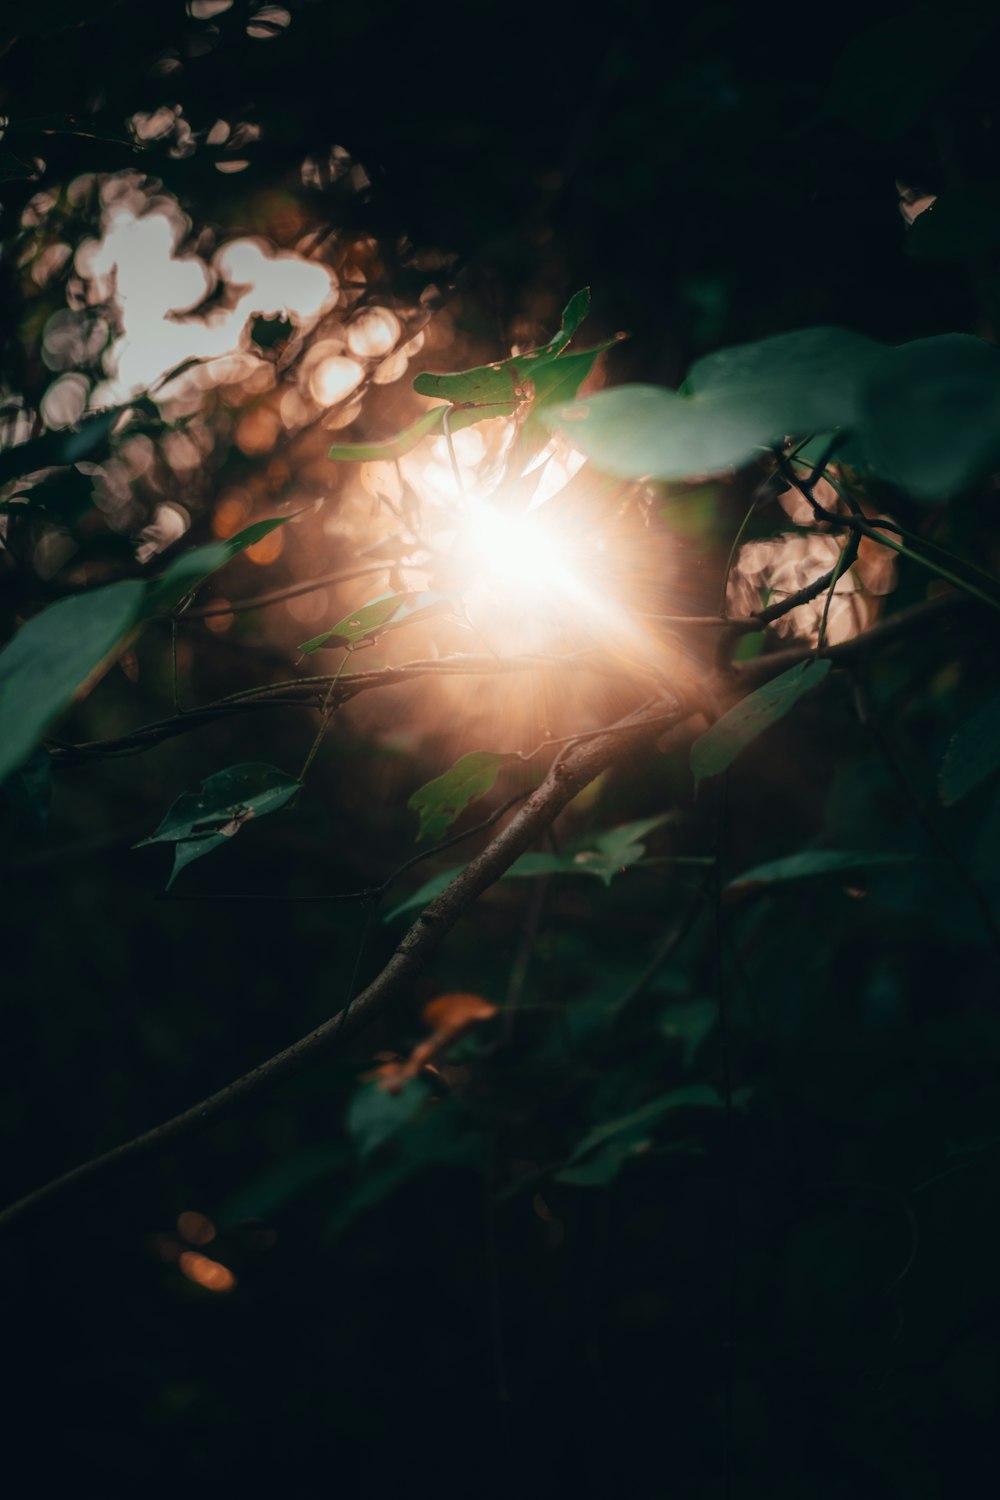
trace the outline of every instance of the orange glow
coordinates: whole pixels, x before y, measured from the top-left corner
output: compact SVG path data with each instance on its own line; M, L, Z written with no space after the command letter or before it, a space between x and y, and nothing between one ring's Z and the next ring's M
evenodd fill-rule
M282 553L284 546L284 538L281 530L276 530L263 537L260 541L246 549L245 556L253 563L257 565L266 565L275 561Z
M215 536L221 539L229 538L242 528L250 512L250 504L249 497L238 492L230 492L223 496L218 503L212 517L212 529Z
M178 1264L181 1271L188 1279L207 1290L218 1293L227 1293L234 1289L238 1281L231 1271L220 1263L196 1251L183 1251L179 1257Z
M199 1246L203 1246L211 1242L216 1237L216 1230L214 1225L208 1217L196 1211L190 1210L181 1213L177 1218L176 1225L179 1234L190 1243Z

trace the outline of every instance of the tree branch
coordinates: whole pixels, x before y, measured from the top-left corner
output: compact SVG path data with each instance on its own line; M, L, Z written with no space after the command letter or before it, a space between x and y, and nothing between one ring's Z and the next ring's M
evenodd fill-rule
M663 733L667 719L677 726L690 716L691 709L661 700L647 705L557 757L541 785L494 838L419 915L380 974L343 1009L289 1047L190 1108L112 1150L86 1162L33 1191L0 1213L0 1229L60 1203L70 1194L86 1186L112 1178L221 1120L281 1079L296 1074L366 1027L414 984L447 935L476 898L501 877L513 862L547 829L572 798L612 764L620 763Z
M193 708L111 739L71 744L52 743L48 749L54 766L74 765L91 759L136 753L220 719L276 707L320 708L330 687L335 687L332 704L335 710L362 692L428 676L504 674L530 670L589 670L608 675L621 675L621 663L598 652L567 655L526 655L501 658L483 655L458 655L432 660L421 660L348 676L324 675L271 684Z
M976 602L973 597L956 591L940 595L892 615L851 639L820 650L804 645L767 654L745 662L733 664L729 671L741 682L754 686L801 662L819 657L828 658L836 663L850 660L970 606Z

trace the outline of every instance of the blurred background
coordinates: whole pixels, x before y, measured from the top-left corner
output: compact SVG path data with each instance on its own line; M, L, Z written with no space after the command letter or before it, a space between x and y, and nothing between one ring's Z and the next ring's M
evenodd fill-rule
M591 877L501 883L452 934L421 986L365 1037L194 1141L9 1233L2 1244L9 1461L41 1495L72 1479L105 1492L327 1495L342 1487L597 1492L611 1485L702 1497L798 1497L953 1495L991 1455L1000 1373L993 1249L998 1228L996 959L967 886L946 861L713 911L700 861L715 854L717 808L677 752L600 779L556 825L554 850L584 848L607 827L665 815L648 839L649 863L604 886ZM333 465L331 442L381 442L426 410L412 377L506 357L550 338L573 291L593 288L585 343L614 339L593 381L679 383L698 354L793 328L833 322L890 343L958 329L995 339L997 132L991 7L842 5L819 19L787 6L706 5L681 16L632 0L592 17L553 0L524 12L287 0L18 3L0 21L1 446L72 431L86 412L142 397L102 450L6 484L3 638L45 604L82 588L155 570L185 549L271 516L293 517L226 566L175 624L158 621L56 729L59 745L108 740L196 705L302 674L298 647L380 593L446 586L415 541L457 482L441 437L400 459ZM186 1107L307 1032L378 971L404 929L391 908L480 846L475 840L403 877L379 910L321 899L376 884L416 851L412 792L470 749L530 750L547 735L591 728L646 696L633 676L556 675L541 668L518 679L423 679L361 695L332 721L297 804L167 884L168 850L133 850L181 794L233 762L265 762L297 775L320 725L315 703L217 719L130 756L57 759L46 813L4 800L4 1201ZM918 804L935 803L934 773L957 721L977 707L996 669L996 635L969 614L880 655L864 688L894 747L883 755L838 678L773 742L756 745L730 778L723 856L727 876L812 844L929 854ZM674 614L715 610L728 553L760 473L669 489L574 490L573 456L554 444L538 480L593 526L592 588L619 608ZM557 608L526 610L487 568L459 611L351 656L350 672L440 656L587 649L595 627ZM454 990L517 1006L517 1026L486 1025L461 1041L410 1130L372 1142L357 1114L372 1069L420 1040L424 1003ZM826 538L805 538L792 497L772 492L745 533L729 598L740 612L830 566ZM596 1182L553 1179L588 1129L676 1088L688 1101ZM830 617L833 640L928 596L928 579L879 555ZM991 485L943 514L895 502L899 520L997 569L996 492ZM949 843L995 909L998 804L989 785L946 816ZM971 194L969 243L918 254L906 236L924 208L945 192ZM490 479L510 430L501 417L455 437L465 484ZM717 1099L725 1067L715 998L721 976L732 1007L736 1155ZM515 766L480 812L532 781Z

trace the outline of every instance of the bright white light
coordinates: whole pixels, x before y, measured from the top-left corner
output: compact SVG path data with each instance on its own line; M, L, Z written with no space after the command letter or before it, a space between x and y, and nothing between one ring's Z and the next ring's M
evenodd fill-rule
M580 587L565 561L565 546L535 517L507 513L483 501L473 507L467 532L469 545L477 567L490 578L520 592L529 592L536 595Z

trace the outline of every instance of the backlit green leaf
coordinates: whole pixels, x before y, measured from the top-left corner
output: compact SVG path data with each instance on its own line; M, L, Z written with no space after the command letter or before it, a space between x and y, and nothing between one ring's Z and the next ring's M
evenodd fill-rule
M559 331L545 344L523 354L464 371L441 374L423 373L414 378L413 389L420 394L439 397L460 405L508 402L519 399L524 393L525 382L538 380L544 367L558 356L567 345L589 312L590 302L589 287L575 293L563 311Z
M426 591L383 596L370 602L347 616L327 631L302 644L298 649L308 655L322 648L335 649L354 646L373 639L382 633L443 614L454 608L454 602L448 595Z
M410 798L406 806L419 814L418 841L429 840L436 843L443 838L454 821L474 799L483 795L492 788L502 767L516 757L508 753L479 751L465 754L446 772L422 786Z

